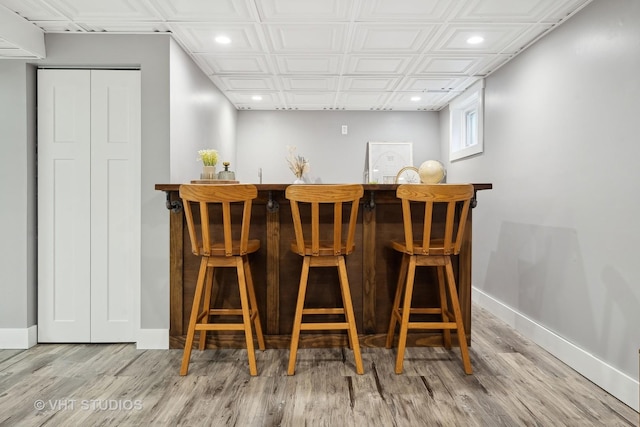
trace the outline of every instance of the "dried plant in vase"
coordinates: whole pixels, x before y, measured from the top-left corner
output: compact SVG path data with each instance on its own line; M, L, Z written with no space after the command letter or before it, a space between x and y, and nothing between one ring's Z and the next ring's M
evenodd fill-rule
M296 177L295 183L304 183L303 178L304 174L308 172L310 168L310 162L302 156L296 153L296 146L287 146L289 153L287 158L287 162L291 171L293 172Z

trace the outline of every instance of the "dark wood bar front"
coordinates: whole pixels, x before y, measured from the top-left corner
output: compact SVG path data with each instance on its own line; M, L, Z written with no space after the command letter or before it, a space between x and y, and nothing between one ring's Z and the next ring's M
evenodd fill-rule
M356 251L347 257L347 268L361 345L380 347L384 345L401 257L387 246L391 240L403 239L403 229L401 205L395 195L396 184L366 184L364 197L361 203L356 234ZM290 206L283 193L288 184L256 184L259 198L253 203L250 238L261 240L261 249L249 258L267 347L287 349L292 327L299 280L303 259L289 250L294 236ZM170 223L170 348L183 348L200 259L192 254L178 192L179 184L156 184L155 189L166 192ZM469 213L462 250L454 262L468 343L471 338L471 260L472 212ZM329 306L340 299L336 269L314 269L309 278L308 303ZM346 334L324 334L302 333L301 347L346 345ZM419 281L436 280L430 269L422 268L418 269L414 301L427 300L437 303L436 286L418 286ZM214 335L208 341L208 347L244 347L244 336L229 334ZM412 333L407 345L442 345L441 333ZM224 304L237 302L237 286L225 286L216 298ZM223 271L217 272L214 280L236 280L234 274ZM475 191L493 188L491 184L474 184Z

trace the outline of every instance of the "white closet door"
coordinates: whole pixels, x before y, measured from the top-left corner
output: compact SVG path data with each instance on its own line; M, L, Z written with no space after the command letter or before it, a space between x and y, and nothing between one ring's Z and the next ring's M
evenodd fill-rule
M91 285L90 262L90 167L90 75L89 71L49 70L38 70L38 255L39 259L38 280L38 342L90 342L90 305Z
M140 280L140 153L141 141L140 118L140 71L93 70L91 92L91 176L91 290L91 342L135 342L135 332L138 328L138 311L139 303L138 292Z
M86 70L38 70L38 77L38 213L39 239L38 342L135 342L139 322L141 204L140 200L141 140L140 71Z

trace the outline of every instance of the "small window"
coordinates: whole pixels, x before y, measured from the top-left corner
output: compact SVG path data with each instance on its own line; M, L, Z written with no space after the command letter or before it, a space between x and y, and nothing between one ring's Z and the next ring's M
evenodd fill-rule
M465 115L465 147L470 147L478 143L477 136L477 116L478 114L477 109L472 109L474 110L467 111Z
M450 161L457 160L483 152L483 97L484 81L480 80L474 84L450 103Z

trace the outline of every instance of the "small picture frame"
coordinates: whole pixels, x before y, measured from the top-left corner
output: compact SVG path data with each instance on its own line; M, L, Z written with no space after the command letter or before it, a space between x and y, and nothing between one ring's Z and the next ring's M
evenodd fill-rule
M368 142L365 169L365 183L390 184L394 184L398 173L401 169L407 166L413 166L412 149L412 142Z

